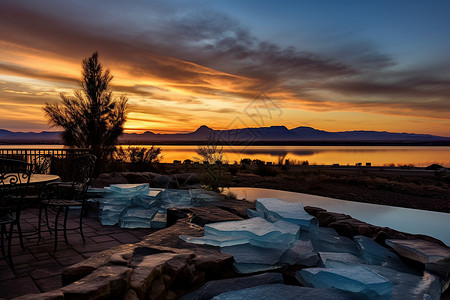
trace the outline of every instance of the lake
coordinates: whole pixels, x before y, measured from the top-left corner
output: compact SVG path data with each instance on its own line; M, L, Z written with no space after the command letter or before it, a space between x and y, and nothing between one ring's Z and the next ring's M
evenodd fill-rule
M242 158L259 159L268 162L277 163L280 156L285 156L285 159L296 162L307 161L311 164L324 165L331 165L336 163L342 165L354 165L361 162L364 165L369 162L374 166L382 166L386 164L398 164L405 165L412 164L418 167L424 167L434 163L442 165L446 167L450 167L450 146L333 146L223 146L224 160L230 163L239 162ZM200 156L195 151L199 148L194 145L156 145L162 148L163 157L161 162L169 163L175 160L182 160L189 159L194 160ZM2 145L0 148L37 148L41 149L58 148L62 148L62 145ZM151 145L146 146L136 146L139 147L151 147Z

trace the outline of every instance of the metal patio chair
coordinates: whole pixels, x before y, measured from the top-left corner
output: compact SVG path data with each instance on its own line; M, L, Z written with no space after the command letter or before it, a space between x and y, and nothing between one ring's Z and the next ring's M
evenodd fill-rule
M86 211L86 194L93 172L96 160L94 155L88 154L75 157L67 165L71 172L72 177L71 181L50 183L45 186L44 191L45 199L41 201L39 213L38 230L38 243L41 241L41 234L42 212L45 209L46 221L50 234L54 233L54 251L56 251L58 242L58 232L63 230L65 242L68 243L67 234L67 230L72 230L79 229L83 242L85 242L83 231L82 222L83 216ZM70 209L76 207L80 209L79 223L78 227L72 228L67 228L68 213ZM52 208L56 211L56 215L53 228L51 228L48 219L48 208ZM59 215L64 211L63 229L59 228Z
M8 246L7 257L12 266L11 248L14 225L16 225L21 246L24 250L24 246L22 232L20 224L20 218L22 206L22 202L26 193L32 171L32 165L19 160L0 158L0 223L1 247L2 255L5 256L5 250L4 243L5 237L8 241ZM7 231L7 225L9 225L9 231Z

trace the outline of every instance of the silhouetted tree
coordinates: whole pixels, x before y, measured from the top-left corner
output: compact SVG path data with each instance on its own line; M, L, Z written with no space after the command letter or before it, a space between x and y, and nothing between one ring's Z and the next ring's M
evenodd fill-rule
M91 57L87 58L82 61L82 79L80 80L81 90L74 91L74 96L68 96L62 92L60 95L62 103L51 104L47 103L43 109L49 119L49 123L53 126L60 126L63 128L62 137L64 144L70 147L74 147L91 148L93 154L97 156L99 164L96 169L97 173L100 167L105 161L116 149L118 138L123 132L123 126L126 119L125 113L127 102L127 98L122 96L118 99L113 99L109 84L113 77L110 73L109 69L104 70L98 59L98 53L94 52Z

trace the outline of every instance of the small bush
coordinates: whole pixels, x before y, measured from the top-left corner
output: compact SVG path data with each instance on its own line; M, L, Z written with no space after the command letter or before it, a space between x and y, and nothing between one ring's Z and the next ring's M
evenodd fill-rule
M235 176L238 172L239 171L239 167L234 165L232 167L231 165L228 169L228 171L229 171L231 175Z
M254 174L262 176L265 176L274 177L278 175L278 171L274 168L272 168L268 166L262 165L258 165L256 169L255 170Z

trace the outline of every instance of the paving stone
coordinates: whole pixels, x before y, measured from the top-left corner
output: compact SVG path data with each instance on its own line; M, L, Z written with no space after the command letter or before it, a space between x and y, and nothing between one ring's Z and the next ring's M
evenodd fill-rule
M118 233L113 233L109 235L122 243L136 243L140 241L139 239L138 239L133 235L127 232L122 232Z
M69 266L81 262L79 261L83 261L85 259L82 255L78 254L68 257L61 258L57 259L58 263L62 265L63 266Z
M2 265L0 265L0 281L9 280L7 279L12 279L16 276L12 271L10 267L6 264Z
M42 292L47 292L62 288L62 284L61 275L59 274L51 277L47 277L40 279L36 279L35 282L39 288Z
M66 249L62 250L57 250L53 255L56 259L68 257L79 255L75 250L71 249Z
M109 235L102 235L98 236L94 236L90 237L90 239L97 243L105 242L110 241L114 241L115 239Z
M5 298L9 299L13 298L18 297L25 294L39 293L39 289L36 286L31 278L27 277L21 277L13 279L10 280L0 281L0 298Z
M39 260L47 260L53 257L48 253L46 252L44 253L35 253L33 254L36 259Z
M110 242L98 243L94 243L90 244L86 243L87 244L74 245L73 247L77 252L81 253L97 251L97 252L110 248L120 245L121 243L117 241L108 241Z
M55 258L49 255L48 258L40 260L37 260L29 264L30 266L35 268L38 267L47 265L51 265L58 264L58 263L55 259Z
M64 268L59 265L56 261L52 260L50 261L46 261L44 265L40 265L39 267L34 269L29 273L32 278L36 280L36 279L40 279L53 276L60 274L61 274Z
M36 259L32 254L28 253L25 254L17 255L14 256L13 261L13 262L15 265L24 264L30 263L36 261Z

